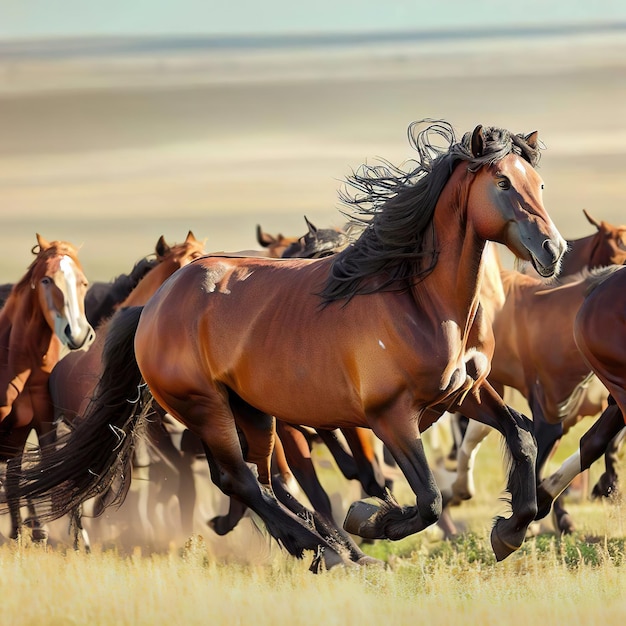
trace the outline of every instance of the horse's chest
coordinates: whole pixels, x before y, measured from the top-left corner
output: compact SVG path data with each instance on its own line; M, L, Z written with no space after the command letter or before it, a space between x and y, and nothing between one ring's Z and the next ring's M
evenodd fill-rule
M418 364L416 369L422 382L421 389L427 389L430 396L442 400L469 391L478 381L482 381L488 373L490 365L490 359L481 346L471 340L472 333L464 330L456 323L452 321L443 321L432 334L425 350L416 350Z

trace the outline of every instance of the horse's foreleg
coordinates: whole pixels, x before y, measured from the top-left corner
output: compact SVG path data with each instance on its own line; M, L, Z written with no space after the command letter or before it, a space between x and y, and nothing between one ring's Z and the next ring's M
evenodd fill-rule
M70 516L70 532L73 538L73 549L78 552L80 545L80 538L82 538L86 553L91 553L91 544L89 535L82 522L83 508L82 504L71 511Z
M460 407L462 413L471 418L479 421L498 430L504 436L510 455L510 463L507 482L507 490L511 496L511 516L507 518L497 517L492 530L491 543L497 560L502 560L521 547L528 527L535 517L537 509L536 459L537 449L530 420L505 404L489 383L483 383L476 393L468 394Z
M416 506L400 507L388 491L384 499L372 498L354 503L350 508L344 522L344 527L347 531L369 539L379 539L386 538L396 540L420 531L438 521L443 509L442 496L429 465L420 435L418 417L409 405L399 402L381 415L369 415L368 420L374 432L388 448L407 480L417 499Z
M26 442L32 428L28 426L14 429L0 435L0 455L6 459L6 496L10 520L10 539L17 539L21 531L22 524L21 509L23 503L16 494L19 493L19 477L22 467L22 456ZM28 522L35 523L34 515ZM28 503L32 511L32 505ZM38 541L38 536L34 538Z
M320 438L332 455L339 469L346 479L351 480L357 480L359 476L357 464L351 453L347 450L342 441L339 440L336 430L330 430L320 429L317 431Z
M234 529L244 516L247 510L247 506L243 503L231 497L229 500L229 508L226 514L213 517L207 523L217 535L224 536Z
M452 500L451 504L457 504L461 501L471 499L475 493L474 473L473 475L475 459L482 442L492 430L490 427L472 419L468 424L457 453L457 473L456 478L452 484Z
M535 519L541 519L549 513L554 500L571 482L576 476L589 467L604 453L609 443L624 427L624 419L620 408L611 402L607 408L580 440L579 449L564 461L560 468L541 482L538 488L537 494L539 508Z
M17 477L21 472L21 462L20 457L15 457L8 460L6 464L6 496L8 505L10 522L10 532L9 537L14 540L18 539L22 523L21 510L21 502L15 495L18 490L18 481Z
M600 477L594 486L591 493L591 498L612 497L617 493L618 487L618 480L617 467L620 449L626 435L626 428L622 428L621 430L610 442L605 453L605 471Z
M278 473L284 477L291 472L306 495L313 508L330 520L333 519L331 503L329 498L320 481L314 466L308 443L300 430L282 422L277 422L277 428L278 438L284 454L283 461L286 465Z
M371 442L372 433L369 429L359 428L344 428L342 431L351 451L358 470L358 479L364 491L369 495L384 498L386 491L386 482L379 461L376 456L373 446Z

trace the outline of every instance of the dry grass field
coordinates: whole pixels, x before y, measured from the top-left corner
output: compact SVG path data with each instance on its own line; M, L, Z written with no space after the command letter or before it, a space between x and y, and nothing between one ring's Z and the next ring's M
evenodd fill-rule
M111 280L153 249L160 234L170 242L181 242L190 228L210 251L256 249L256 224L271 233L304 234L304 214L320 227L343 224L336 193L352 169L381 157L397 163L413 156L404 136L409 122L425 118L446 118L462 133L481 123L527 133L537 129L546 147L540 164L546 206L566 239L592 233L581 211L617 224L625 223L626 172L626 37L617 32L606 36L558 36L528 41L499 40L332 50L256 51L169 55L158 53L121 57L36 58L0 57L0 283L17 281L29 264L36 234L78 243L89 280ZM52 525L49 545L0 545L2 623L31 625L254 624L413 624L520 624L549 622L577 624L622 623L625 611L624 516L621 502L590 502L587 487L571 492L569 503L579 531L561 541L547 519L518 553L496 565L488 541L491 519L501 511L502 463L497 435L489 437L477 459L478 492L476 498L451 512L462 533L456 541L445 542L435 528L397 543L377 542L364 548L387 563L385 568L334 570L315 577L308 570L310 558L297 562L284 555L248 517L230 537L213 536L204 522L227 504L210 482L204 464L195 469L200 493L194 537L183 537L173 529L158 552L132 541L123 543L124 514L137 496L133 490L121 510L87 525L97 538L92 555L70 550L64 520ZM331 460L320 450L316 459L340 520L359 490L340 480ZM589 424L584 422L571 433L553 463L567 456ZM411 498L400 482L399 497ZM593 467L590 486L602 468Z

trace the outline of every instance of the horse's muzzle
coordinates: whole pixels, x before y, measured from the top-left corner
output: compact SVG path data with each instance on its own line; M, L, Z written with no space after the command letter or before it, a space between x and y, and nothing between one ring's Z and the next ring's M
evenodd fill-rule
M81 334L73 334L71 327L68 323L65 329L64 334L67 341L66 345L71 350L87 349L95 340L95 331L89 323L83 328L81 328Z
M542 244L543 258L539 259L533 252L529 250L533 266L540 276L547 278L551 277L559 273L561 260L566 249L565 241L559 243L559 245L547 238Z

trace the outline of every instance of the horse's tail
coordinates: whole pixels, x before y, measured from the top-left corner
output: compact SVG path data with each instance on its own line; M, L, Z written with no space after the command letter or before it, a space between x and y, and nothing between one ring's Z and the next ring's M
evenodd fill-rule
M130 462L134 446L134 432L150 409L152 398L143 381L134 355L134 337L143 307L130 307L117 312L109 324L103 352L101 377L84 417L79 417L74 429L56 443L43 446L37 451L25 453L18 463L8 469L5 484L7 493L0 494L0 502L6 503L8 499L28 500L39 507L38 514L43 521L51 521L64 515L86 500L114 489L115 497L107 499L107 504L123 501L130 483Z

